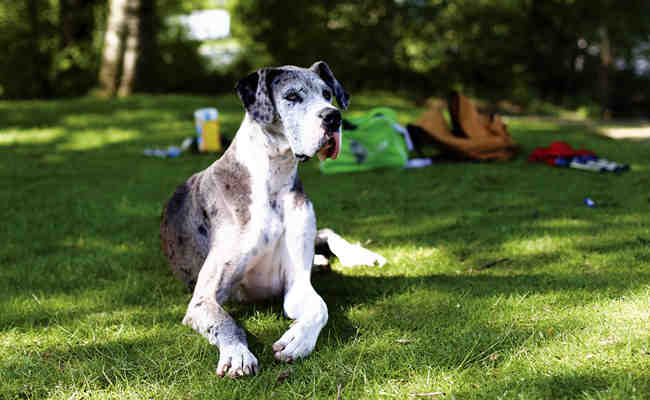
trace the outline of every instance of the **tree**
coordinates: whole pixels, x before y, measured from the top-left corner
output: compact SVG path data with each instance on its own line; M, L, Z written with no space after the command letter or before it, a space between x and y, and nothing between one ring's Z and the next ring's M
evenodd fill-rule
M109 10L104 40L101 65L99 73L99 82L101 91L108 96L114 96L117 92L119 75L122 58L123 40L123 30L125 18L127 0L109 0Z
M52 79L56 81L54 96L86 94L88 88L96 85L97 71L99 64L98 54L99 46L94 38L100 27L95 16L103 11L104 5L101 0L58 0L58 45L56 51L49 55L53 56L54 68Z
M138 58L141 53L141 47L140 45L142 32L140 28L141 24L140 21L142 16L140 8L141 4L140 0L129 0L126 5L124 27L125 32L124 47L124 51L122 63L122 73L119 87L117 92L118 96L122 97L130 95L133 91L136 80Z
M51 89L50 82L47 76L48 68L47 68L51 61L50 57L42 52L32 50L32 63L37 68L33 68L35 81L38 92L48 95L51 93ZM41 24L39 10L42 2L39 0L27 0L27 12L28 22L30 27L28 40L35 44L41 42L44 35L43 28Z
M138 76L133 89L147 91L153 91L161 86L156 71L159 63L160 53L158 35L161 28L161 24L157 14L157 0L140 0L140 21L139 25L140 31L140 39L139 44L140 56L137 61L136 69Z
M104 46L102 56L102 61L99 74L100 89L104 95L109 96L117 95L121 97L130 95L135 88L138 75L137 67L143 65L138 62L142 54L143 47L141 43L150 43L156 39L149 38L142 40L143 34L156 35L154 31L142 29L143 9L153 13L154 7L154 1L145 1L145 8L140 0L109 0L109 11L106 31L104 37Z
M372 0L351 1L333 0L322 2L293 2L289 5L285 0L239 0L233 9L233 15L236 19L236 33L245 40L245 44L253 48L261 44L264 59L276 64L310 65L317 60L325 59L339 76L343 77L349 86L358 87L368 86L371 81L375 87L382 86L390 87L399 71L399 65L395 63L396 48L399 41L399 16L403 14L406 7L393 0Z
M215 0L87 0L36 0L6 1L0 0L0 45L3 57L0 66L0 98L28 98L74 96L82 95L97 87L101 76L101 85L106 95L126 94L133 90L166 92L175 90L204 92L218 88L230 87L234 78L223 78L209 70L197 50L200 43L188 39L178 27L165 22L168 16L186 13L196 9L215 5ZM109 3L112 11L118 15L110 16ZM134 16L137 9L139 16Z

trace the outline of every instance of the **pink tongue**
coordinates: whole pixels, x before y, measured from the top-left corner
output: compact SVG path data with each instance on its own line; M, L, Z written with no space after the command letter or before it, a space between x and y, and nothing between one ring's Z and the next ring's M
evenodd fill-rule
M341 137L342 133L340 131L334 133L335 145L334 151L333 152L330 158L334 160L335 159L337 158L340 152L341 141Z

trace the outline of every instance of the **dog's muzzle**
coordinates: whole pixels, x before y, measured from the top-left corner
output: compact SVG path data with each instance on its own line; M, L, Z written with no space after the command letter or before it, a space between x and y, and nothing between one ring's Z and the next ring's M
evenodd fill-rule
M341 115L338 109L328 107L322 110L318 115L323 121L322 126L327 139L317 154L321 161L325 161L327 158L336 159L340 153L341 143Z

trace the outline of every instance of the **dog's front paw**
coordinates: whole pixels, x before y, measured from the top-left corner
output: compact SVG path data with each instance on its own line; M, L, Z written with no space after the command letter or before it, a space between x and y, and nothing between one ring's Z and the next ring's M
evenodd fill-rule
M311 353L315 347L319 331L318 329L312 329L297 322L272 346L275 358L280 361L291 362L296 359L305 357Z
M219 347L220 355L216 374L221 377L226 376L236 377L248 375L256 375L259 369L258 361L255 357L244 344L237 343L229 346Z

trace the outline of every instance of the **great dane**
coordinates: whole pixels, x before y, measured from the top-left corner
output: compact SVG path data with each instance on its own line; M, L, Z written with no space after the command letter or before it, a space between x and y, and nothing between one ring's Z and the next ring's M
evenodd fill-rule
M194 290L183 321L219 348L217 375L241 376L258 373L258 361L248 348L245 332L223 308L224 301L257 301L273 296L283 296L284 313L295 322L272 346L276 359L288 362L309 355L314 348L319 334L328 319L327 305L313 288L310 280L316 234L316 221L313 206L305 194L298 176L298 164L315 156L334 159L339 155L341 140L341 113L332 103L335 97L341 109L348 109L349 97L325 62L319 61L307 69L293 66L260 69L237 83L236 90L246 111L244 119L231 144L221 158L204 170L195 174L177 188L163 210L161 225L162 246L176 276Z

